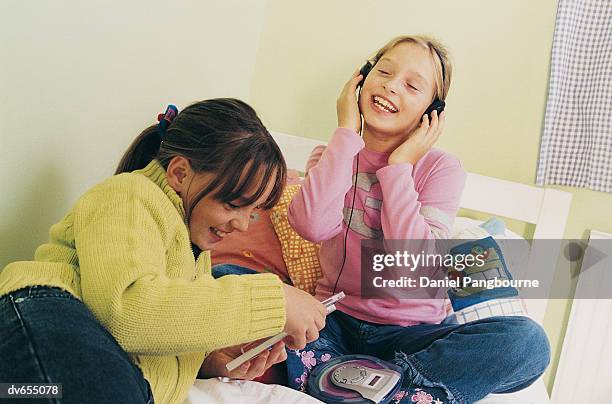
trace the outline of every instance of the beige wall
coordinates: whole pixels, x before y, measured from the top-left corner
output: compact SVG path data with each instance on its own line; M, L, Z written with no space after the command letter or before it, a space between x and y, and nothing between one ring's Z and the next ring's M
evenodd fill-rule
M506 1L469 0L459 2L390 0L385 2L345 0L304 2L273 0L268 2L253 84L252 101L268 125L275 130L327 140L336 126L335 102L340 89L351 74L376 49L393 36L406 33L427 33L435 35L448 45L454 55L455 65L454 81L448 99L446 131L437 145L459 156L469 171L533 185L546 100L548 72L557 1L512 0ZM565 237L583 237L591 227L612 233L612 195L572 188L561 188L573 193L574 197ZM554 353L553 365L544 377L550 388L558 359L561 340L567 321L570 306L564 301L552 301L544 322ZM533 230L520 223L510 222L508 227L527 235Z
M197 100L214 97L231 96L248 99L265 6L264 2L224 1L141 1L115 2L70 0L13 2L0 12L0 102L1 182L3 190L0 200L0 268L10 261L31 258L36 246L46 239L49 226L58 220L87 188L111 174L123 151L143 128L156 122L157 113L168 103L175 103L180 107Z

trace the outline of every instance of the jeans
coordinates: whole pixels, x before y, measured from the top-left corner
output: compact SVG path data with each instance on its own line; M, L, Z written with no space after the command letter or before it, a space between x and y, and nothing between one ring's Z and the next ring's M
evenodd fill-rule
M226 275L235 275L254 274L259 273L255 270L240 266L232 264L219 264L212 267L211 272L214 279L219 278Z
M153 397L149 384L138 367L131 362L127 354L108 331L96 320L86 305L69 293L55 287L32 287L22 289L0 297L0 383L62 383L62 398L36 399L35 403L153 403ZM33 401L13 399L11 403Z
M391 325L382 325L361 321L338 310L327 316L325 328L320 332L319 339L310 343L301 351L288 350L287 366L290 387L301 390L305 389L309 373L313 367L334 357L350 354L362 354L374 356L396 364L404 369L403 388L395 396L395 402L406 403L469 403L479 400L491 393L508 393L520 390L532 384L545 370L550 360L550 350L548 340L542 328L535 322L525 317L493 317L464 324L443 323L439 324L424 324L406 327Z
M305 391L309 373L313 367L334 357L350 354L361 354L370 355L396 364L405 370L403 386L392 402L411 404L472 403L491 393L511 393L527 387L539 378L549 364L550 358L550 346L543 329L529 318L516 316L504 317L493 317L459 325L450 321L451 317L440 324L424 324L408 327L376 324L362 321L338 310L327 316L326 325L320 332L319 339L310 343L302 350L288 350L287 368L288 372L288 385L295 389ZM212 270L213 277L258 273L251 269L229 264L215 265Z

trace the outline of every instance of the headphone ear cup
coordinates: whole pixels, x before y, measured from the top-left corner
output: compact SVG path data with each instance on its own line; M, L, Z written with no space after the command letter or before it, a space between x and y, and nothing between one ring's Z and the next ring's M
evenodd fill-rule
M444 110L445 106L445 102L441 100L437 99L425 110L424 115L427 114L431 120L431 115L434 110L436 110L438 115L438 117L443 110Z
M373 67L373 64L369 61L368 61L361 67L360 72L363 78L362 79L358 85L360 87L362 86L368 74L369 74Z

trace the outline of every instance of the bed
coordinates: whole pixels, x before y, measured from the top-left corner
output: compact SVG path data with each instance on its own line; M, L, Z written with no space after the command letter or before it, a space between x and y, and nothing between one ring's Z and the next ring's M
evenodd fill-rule
M466 209L517 220L535 225L534 239L562 239L571 202L571 193L531 186L472 173L468 173L466 185L460 206ZM279 385L267 385L252 381L238 381L224 382L217 379L197 380L191 389L185 404L226 403L247 402L251 404L268 403L320 403L311 397ZM272 133L283 152L289 168L303 170L312 148L325 142L277 132ZM507 394L492 394L479 401L478 404L538 404L551 403L542 378L521 392ZM539 248L535 243L530 253L526 274L535 270L535 266L545 264L555 267L559 251L547 244L545 248ZM529 316L537 322L542 324L548 301L544 299L525 300ZM553 272L548 280L538 276L544 284L552 282Z

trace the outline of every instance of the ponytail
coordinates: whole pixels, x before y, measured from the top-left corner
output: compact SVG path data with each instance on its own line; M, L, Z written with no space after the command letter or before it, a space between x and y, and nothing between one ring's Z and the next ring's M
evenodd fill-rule
M121 159L115 172L117 174L134 171L145 167L154 159L158 152L161 144L161 140L158 129L158 125L154 125L145 129L132 143Z
M169 104L164 113L158 115L159 124L151 126L144 130L132 143L122 158L116 170L115 174L129 172L146 167L152 160L156 158L162 143L166 138L166 132L168 127L177 115L178 111L176 106Z
M226 203L242 198L245 205L252 204L262 196L267 188L269 179L274 176L275 180L272 192L260 206L265 209L271 209L280 199L285 182L287 168L280 149L253 109L243 101L230 98L220 98L197 102L187 107L179 115L175 106L170 105L164 114L158 116L159 124L148 127L135 139L120 161L115 174L133 171L144 168L154 159L166 170L173 157L181 156L187 159L195 173L215 173L215 179L204 189L197 193L190 206L186 207L188 217L193 208L204 196L210 194L219 201ZM243 194L246 189L254 189L253 193L246 199Z

